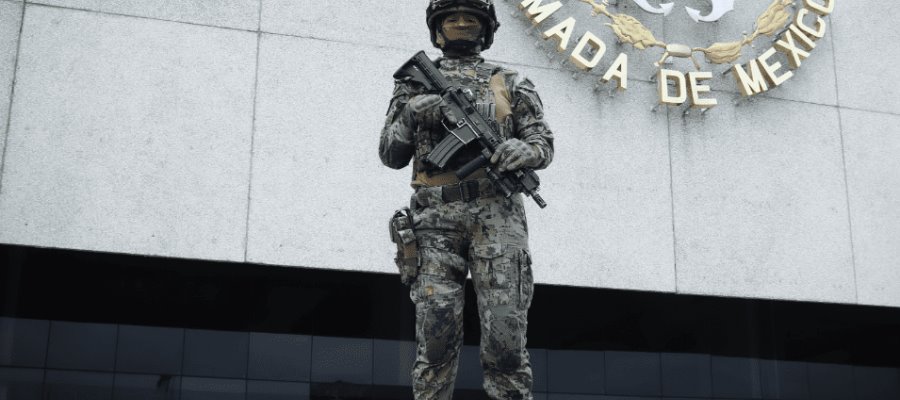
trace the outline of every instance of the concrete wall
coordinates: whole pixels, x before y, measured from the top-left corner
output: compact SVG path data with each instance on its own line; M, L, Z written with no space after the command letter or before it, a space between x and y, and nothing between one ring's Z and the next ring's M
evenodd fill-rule
M103 0L0 1L0 125L4 146L0 187L0 242L30 245L319 268L393 272L391 245L386 236L386 218L407 201L409 170L394 171L381 166L375 152L395 69L418 49L431 49L424 23L424 1L407 1L381 6L343 0L311 3L297 0L197 0L188 2ZM614 35L581 2L570 0L543 27L572 15L579 21L575 38L588 29L610 44L609 53L627 52L631 58L629 90L614 97L592 88L596 76L575 74L560 56L546 57L554 45L540 40L512 1L497 1L502 26L487 59L518 69L536 82L557 140L557 160L541 174L547 210L528 204L536 280L542 283L713 295L900 306L900 136L893 134L900 121L896 43L899 38L891 17L900 17L900 5L872 0L839 1L820 45L787 85L741 104L729 76L713 83L720 105L706 114L682 115L682 108L651 110L657 99L656 84L650 81L659 52L614 45ZM717 24L694 24L679 7L667 18L647 14L627 3L618 9L641 19L662 40L700 45L741 37L769 1L743 2ZM744 52L744 62L772 45L761 38ZM688 72L690 65L679 59L673 67Z

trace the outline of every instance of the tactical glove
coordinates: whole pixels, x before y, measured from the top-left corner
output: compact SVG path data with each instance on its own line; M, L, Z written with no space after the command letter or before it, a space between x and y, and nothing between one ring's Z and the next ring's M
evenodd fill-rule
M417 123L430 129L435 129L441 126L442 119L446 118L450 124L455 124L456 120L450 112L448 107L440 96L435 94L414 95L408 102L409 110L413 113L413 117Z
M500 172L511 171L525 167L535 167L539 165L541 161L538 152L535 147L520 140L515 138L511 138L502 143L496 150L491 158L491 162L497 165Z

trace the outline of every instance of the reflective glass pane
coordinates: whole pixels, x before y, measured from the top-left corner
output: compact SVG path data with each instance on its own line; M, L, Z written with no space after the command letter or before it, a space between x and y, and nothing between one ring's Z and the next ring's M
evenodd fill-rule
M44 376L44 370L40 369L4 368L0 368L0 400L40 400L42 395L43 382Z
M411 378L410 374L416 355L416 345L414 342L404 341L382 340L376 339L374 342L374 355L375 359L374 380L375 384L380 385L407 386L411 386Z
M250 346L248 375L252 379L292 381L303 381L308 382L310 378L311 348L312 341L310 336L300 335L257 333L250 333Z
M545 349L529 349L530 360L532 369L533 379L533 390L536 392L546 392L548 387L547 350Z
M576 394L554 393L548 393L549 400L602 400L602 397L599 395L590 395Z
M706 354L661 353L662 369L662 384L664 396L679 397L696 397L705 398L710 397L712 392L711 381L711 356Z
M600 394L604 393L604 353L599 351L548 350L549 378L549 393L569 393Z
M845 365L817 363L809 363L808 366L810 385L810 398L816 400L830 400L851 399L855 398L855 394L853 390L853 367Z
M180 386L181 378L168 375L148 375L126 374L116 374L115 379L113 395L113 400L131 400L135 399L146 400L178 400L180 397Z
M758 360L748 358L734 357L712 356L712 385L714 397L732 398L755 399L762 398L759 370L759 364Z
M28 367L43 367L46 358L47 342L49 331L49 321L0 317L0 365Z
M248 355L248 333L242 332L213 331L205 330L189 330L185 331L185 343L183 371L184 375L213 377L246 378Z
M649 396L657 396L661 394L660 368L660 353L624 352L607 351L605 355L606 381L606 393L618 395Z
M47 365L49 368L112 371L114 367L117 325L54 321L50 325L50 334Z
M483 369L480 363L480 351L478 346L464 345L461 351L457 375L456 388L461 389L481 389L483 384Z
M169 328L123 325L119 327L116 370L125 372L148 373L179 375L181 371L182 360L183 356L184 330L177 328Z
M313 340L312 382L343 382L359 384L371 384L373 380L373 339L367 339L323 337L315 336Z
M760 368L761 372L763 397L767 399L779 399L806 400L810 399L809 394L809 377L806 363L798 362L775 360L760 360Z
M62 371L48 370L46 373L46 391L48 400L111 400L112 396L113 380L113 374L109 373L84 372L80 371Z
M244 400L246 383L244 380L206 378L184 377L182 380L182 385L181 400Z
M900 369L892 368L868 367L856 366L854 369L855 387L857 390L856 396L860 400L900 399Z
M310 388L308 383L286 382L256 381L247 381L247 395L246 400L310 400Z

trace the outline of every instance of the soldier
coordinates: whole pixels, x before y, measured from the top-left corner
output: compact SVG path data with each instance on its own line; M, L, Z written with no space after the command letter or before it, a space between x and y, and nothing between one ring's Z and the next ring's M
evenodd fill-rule
M416 307L417 354L412 373L415 399L451 399L453 390L462 338L464 289L470 271L477 296L481 327L480 357L484 372L484 389L492 399L532 399L532 373L526 345L527 314L533 295L533 281L522 195L517 193L508 198L497 192L482 169L459 181L453 171L477 156L477 149L464 149L442 170L423 162L433 147L448 134L442 122L447 112L439 95L424 93L411 82L397 81L380 139L379 154L384 165L396 169L404 168L412 160L412 223L417 247L413 275L404 278L411 283L410 296ZM480 53L490 47L499 24L492 0L430 0L426 16L432 43L444 53L438 62L441 73L450 81L468 88L480 113L495 124L504 140L490 160L501 172L526 167L541 169L547 167L553 158L553 136L543 118L542 104L531 82L511 70L485 62Z

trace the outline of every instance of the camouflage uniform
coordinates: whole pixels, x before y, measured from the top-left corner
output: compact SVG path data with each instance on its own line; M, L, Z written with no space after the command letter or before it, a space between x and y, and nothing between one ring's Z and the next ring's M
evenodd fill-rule
M412 285L410 296L416 307L417 354L412 373L415 399L451 399L462 339L464 290L467 274L471 272L476 291L482 332L480 353L484 374L484 389L492 399L531 399L533 378L526 343L527 313L532 299L533 283L522 194L515 194L509 198L494 193L492 184L481 170L459 183L451 171L473 158L474 154L462 154L444 171L429 169L422 161L428 153L447 133L443 126L420 126L407 107L408 101L419 92L407 82L397 82L381 135L379 151L382 163L398 170L413 161L413 223L419 250L420 273ZM543 120L542 105L530 81L520 80L514 71L486 63L478 56L439 59L440 70L450 81L469 88L482 115L495 121L503 138L518 138L536 149L540 162L536 169L545 168L553 158L553 135ZM469 201L448 201L446 193L459 190L479 193L478 197Z

